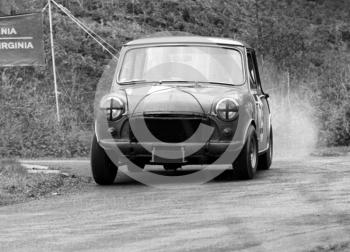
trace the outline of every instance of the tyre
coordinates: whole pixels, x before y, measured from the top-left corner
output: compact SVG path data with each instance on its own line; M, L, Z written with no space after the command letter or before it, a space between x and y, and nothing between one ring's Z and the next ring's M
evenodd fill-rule
M96 136L93 137L93 138L91 150L91 164L92 174L94 179L97 184L102 185L109 185L113 184L117 174L118 168L109 158L104 149L98 144Z
M258 166L258 170L266 170L270 169L272 163L273 153L273 135L272 128L270 132L269 143L269 148L265 153L260 156L259 157Z
M257 170L258 164L258 144L256 132L254 127L250 126L248 130L246 142L240 154L235 162L233 166L236 171L237 176L241 179L249 180L254 178L255 175Z

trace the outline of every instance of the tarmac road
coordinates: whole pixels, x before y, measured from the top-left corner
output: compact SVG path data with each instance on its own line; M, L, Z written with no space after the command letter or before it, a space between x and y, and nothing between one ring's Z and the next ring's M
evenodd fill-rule
M219 178L207 184L190 186L180 184L173 190L153 188L136 183L124 176L120 176L116 185L108 187L101 187L93 184L79 193L4 207L0 207L0 251L75 251L80 250L97 251L237 251L350 251L350 156L330 158L308 158L304 161L282 160L275 161L271 170L259 173L254 181L229 181ZM72 173L86 176L90 174L88 161L46 161L38 163L62 166Z

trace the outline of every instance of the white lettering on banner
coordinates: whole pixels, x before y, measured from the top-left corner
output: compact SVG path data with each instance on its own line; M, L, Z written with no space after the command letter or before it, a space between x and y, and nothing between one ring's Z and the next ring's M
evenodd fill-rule
M0 30L0 35L17 35L17 30L16 32L15 28L1 27Z
M34 49L33 43L31 42L0 42L0 50L6 50L23 49Z
M32 40L32 37L0 37L0 45L0 50L7 50L26 49L34 49L33 43L32 42L24 41L15 41L18 40ZM18 34L15 28L11 27L0 27L0 35L16 35ZM6 42L2 41L1 40L10 40L10 42Z
M43 14L39 12L37 13L30 13L21 15L7 16L0 16L0 67L31 66L42 66L46 65L45 60L45 55L44 46L45 44L43 32Z

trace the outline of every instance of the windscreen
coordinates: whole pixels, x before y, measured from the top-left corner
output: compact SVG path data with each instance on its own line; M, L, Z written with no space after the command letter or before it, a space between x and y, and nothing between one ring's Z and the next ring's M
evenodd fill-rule
M229 84L236 85L240 85L244 83L244 78L241 53L238 50L218 47L200 46L159 46L155 47L149 47L133 49L129 50L125 55L119 77L119 83L142 82L180 81L199 82L208 82Z

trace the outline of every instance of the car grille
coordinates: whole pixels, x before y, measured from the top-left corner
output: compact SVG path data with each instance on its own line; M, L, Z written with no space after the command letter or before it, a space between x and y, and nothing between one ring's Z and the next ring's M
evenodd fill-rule
M201 123L210 124L208 119L199 117L197 118L186 116L148 116L143 119L139 118L137 120L145 120L147 127L152 134L157 139L162 142L173 143L180 143L190 139L195 133L198 129ZM201 142L201 134L198 134L198 139L193 139L194 142ZM131 129L131 140L137 141L133 135Z

